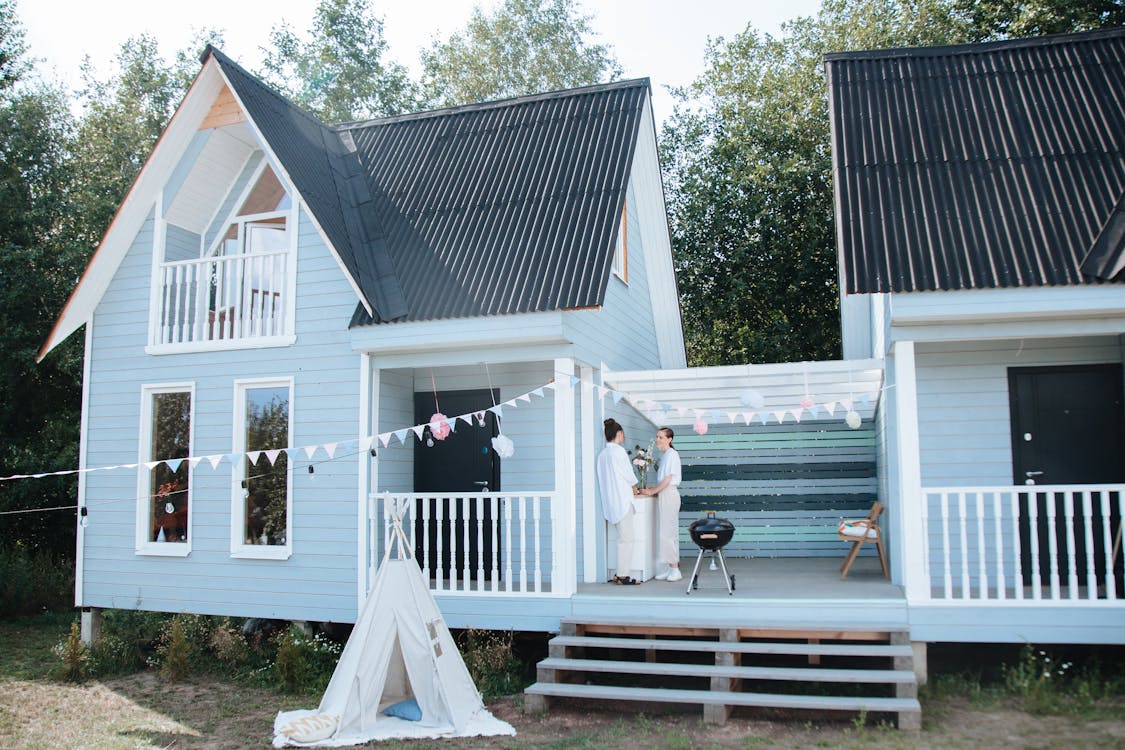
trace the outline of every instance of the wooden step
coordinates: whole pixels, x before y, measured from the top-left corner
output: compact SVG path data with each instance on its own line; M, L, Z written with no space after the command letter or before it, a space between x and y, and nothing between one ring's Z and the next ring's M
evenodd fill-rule
M782 628L778 627L735 625L692 627L677 625L649 623L639 623L635 620L618 620L606 619L590 622L573 619L562 619L561 624L561 635L571 635L597 633L602 634L634 634L715 637L722 631L737 631L740 638L752 638L809 639L839 641L889 641L893 635L908 635L908 630L901 628L882 628L874 626L825 628L814 624L793 625Z
M855 696L819 696L701 690L647 688L561 683L537 683L526 688L525 694L565 698L722 705L727 706L823 710L887 712L913 714L920 714L921 709L918 700L911 698L869 697Z
M681 651L714 653L718 652L756 654L889 657L908 658L914 655L909 644L797 643L681 640L663 639L624 638L592 636L570 636L560 635L552 638L548 645L552 647L614 648L644 650Z
M724 677L740 679L835 683L912 684L916 681L913 671L907 670L804 668L791 668L650 662L619 661L549 657L539 662L538 667L557 671L592 672L665 676Z

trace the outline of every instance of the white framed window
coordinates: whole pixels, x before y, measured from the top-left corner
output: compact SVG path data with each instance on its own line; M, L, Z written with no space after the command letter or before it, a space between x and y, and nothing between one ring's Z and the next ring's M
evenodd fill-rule
M627 227L626 211L623 206L620 218L620 224L618 236L613 259L613 273L623 282L628 283Z
M292 552L292 467L285 449L290 447L292 431L293 378L280 378L235 380L233 453L240 455L232 472L231 533L231 556L242 558L287 559Z
M187 556L191 550L192 535L191 490L192 469L187 459L192 454L194 417L194 382L142 386L142 394L138 465L136 518L136 554L166 556Z

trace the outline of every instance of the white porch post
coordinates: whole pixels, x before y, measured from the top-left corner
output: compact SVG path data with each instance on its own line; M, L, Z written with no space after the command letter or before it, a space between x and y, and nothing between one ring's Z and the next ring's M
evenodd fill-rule
M368 575L368 557L367 518L370 489L377 470L377 463L372 460L369 452L361 450L358 457L357 480L358 493L357 512L357 617L363 606L367 597ZM377 433L377 406L379 399L379 375L372 372L372 357L370 353L362 352L359 358L359 435L360 439Z
M554 363L555 390L554 409L555 443L555 501L552 505L553 548L552 575L552 590L562 593L575 593L577 580L576 549L575 465L575 407L574 390L570 381L575 367L573 358L555 358Z
M597 530L595 474L596 451L594 429L594 425L600 424L601 399L594 399L593 367L582 365L579 370L582 383L580 420L582 485L581 489L583 528L583 579L587 584L599 580L597 561Z
M894 341L892 353L895 382L895 436L899 473L897 505L894 522L898 538L904 588L908 602L925 601L931 599L923 518L927 511L922 493L917 390L914 341Z

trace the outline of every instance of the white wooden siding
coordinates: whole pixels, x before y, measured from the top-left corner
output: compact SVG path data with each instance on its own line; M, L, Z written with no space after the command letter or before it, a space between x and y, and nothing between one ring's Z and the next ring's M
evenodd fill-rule
M193 535L191 556L179 559L148 559L133 554L135 471L99 472L87 476L86 499L90 512L84 547L82 605L266 617L345 621L355 618L357 462L340 451L331 462L321 450L314 457L315 473L309 475L303 454L293 460L293 556L287 561L230 559L230 465L226 460L213 470L205 461L193 470ZM231 453L233 381L241 378L292 377L294 381L293 447L349 439L357 435L358 375L345 324L355 306L355 296L304 213L299 226L297 344L284 350L251 349L217 353L145 356L148 308L135 302L147 298L151 264L152 217L143 226L95 314L90 386L88 466L109 465L136 461L141 383L190 380L196 383L194 442L196 454Z

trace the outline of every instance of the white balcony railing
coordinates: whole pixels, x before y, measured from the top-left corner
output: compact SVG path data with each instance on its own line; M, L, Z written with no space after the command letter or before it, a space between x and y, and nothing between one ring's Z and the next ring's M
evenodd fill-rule
M552 551L556 546L555 534L559 527L553 517L558 511L554 492L469 492L465 493L377 493L369 497L367 530L369 583L390 542L391 510L396 507L406 507L402 524L424 576L434 593L490 596L499 595L562 596L560 588L552 585L561 574Z
M932 600L1006 601L1021 600L1061 602L1125 602L1122 593L1121 519L1125 516L1125 484L923 488L926 510L924 516L925 566L930 582Z
M286 305L284 300L287 278L288 252L264 252L251 254L222 256L166 263L160 267L158 282L158 312L153 343L157 345L182 344L280 336L287 333Z

